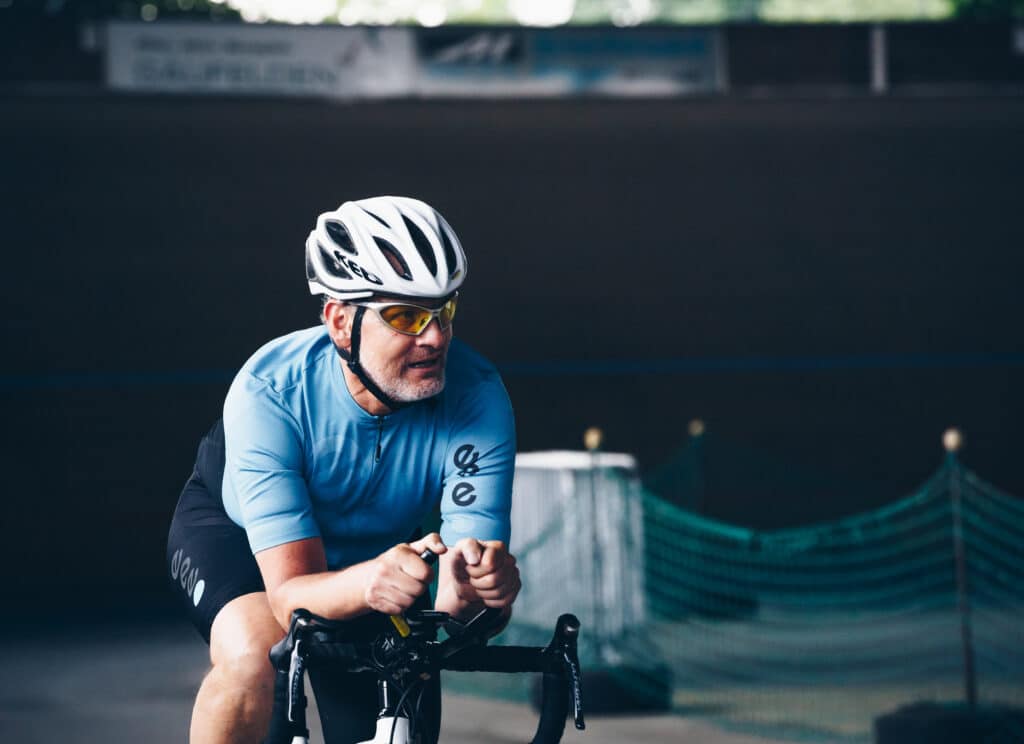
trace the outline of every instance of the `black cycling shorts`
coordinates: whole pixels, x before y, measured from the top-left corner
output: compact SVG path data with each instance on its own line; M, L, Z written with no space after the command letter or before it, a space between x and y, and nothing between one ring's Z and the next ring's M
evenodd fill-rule
M245 594L265 591L258 565L251 551L245 531L231 520L224 511L221 490L225 462L223 425L219 420L200 441L195 467L182 492L170 526L167 548L167 562L172 589L193 625L208 644L213 622L220 610L232 600ZM326 744L347 744L374 738L378 700L376 675L336 673L310 666L309 676L317 701ZM436 742L440 724L440 683L436 679L426 684L421 707L422 719L427 729L423 742ZM383 615L371 614L350 621L352 642L370 640L385 628L388 621ZM425 596L416 605L427 609L430 605L429 597Z
M170 526L167 548L167 563L173 590L184 608L189 619L208 644L211 627L218 612L230 601L245 594L264 591L263 581L243 528L234 523L226 514L221 496L221 486L224 468L224 436L222 422L218 421L201 440L194 469L183 489Z

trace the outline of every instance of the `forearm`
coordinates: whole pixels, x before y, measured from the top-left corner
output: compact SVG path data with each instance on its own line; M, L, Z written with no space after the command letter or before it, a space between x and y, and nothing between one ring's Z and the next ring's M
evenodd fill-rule
M296 576L279 585L268 597L274 615L283 628L287 628L293 611L302 608L326 618L342 620L353 618L371 611L364 594L372 567L372 562L368 561L344 569Z

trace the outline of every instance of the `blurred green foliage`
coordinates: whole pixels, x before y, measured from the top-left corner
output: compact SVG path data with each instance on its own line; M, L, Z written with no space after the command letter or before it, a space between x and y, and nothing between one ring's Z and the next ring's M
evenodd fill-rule
M1024 18L1024 0L574 0L570 24L613 24L627 26L652 23L665 24L698 24L732 22L811 23L929 20L1005 21ZM199 20L241 20L243 8L266 20L275 20L272 3L251 0L10 0L0 0L0 13L23 16L99 19L105 18L138 19L189 18ZM337 11L326 16L324 22L336 22L344 16L366 23L379 23L381 18L393 19L400 23L417 23L419 4L403 0L337 0ZM494 24L516 24L510 0L441 0L447 23Z
M953 10L953 16L959 19L979 21L995 21L999 20L1024 19L1024 0L952 0Z

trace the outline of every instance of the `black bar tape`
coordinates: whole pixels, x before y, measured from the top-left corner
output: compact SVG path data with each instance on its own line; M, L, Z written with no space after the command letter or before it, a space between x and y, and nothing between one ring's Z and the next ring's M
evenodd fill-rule
M559 658L544 654L542 650L535 647L505 646L496 646L492 647L467 648L442 661L442 668L453 671L486 671L503 673L548 672L554 669L560 669L561 663Z
M569 694L564 677L555 673L550 672L543 674L541 712L535 737L530 744L557 744L562 738L569 709Z

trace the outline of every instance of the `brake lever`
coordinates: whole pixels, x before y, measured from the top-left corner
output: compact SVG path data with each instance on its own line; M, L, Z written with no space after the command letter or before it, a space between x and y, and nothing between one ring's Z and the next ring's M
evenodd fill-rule
M573 707L573 716L575 729L584 730L585 726L582 698L582 673L577 650L577 643L580 627L579 621L574 615L564 614L557 620L555 635L551 646L559 646L560 655L568 671L568 683L570 687Z
M569 681L572 696L574 725L577 730L585 730L585 725L582 701L582 691L581 687L582 675L578 658L575 652L566 651L563 656L569 671Z
M276 673L287 675L287 699L286 718L289 723L305 726L305 713L307 702L303 686L306 663L305 636L310 627L311 614L302 608L292 613L288 633L270 649L269 656Z

